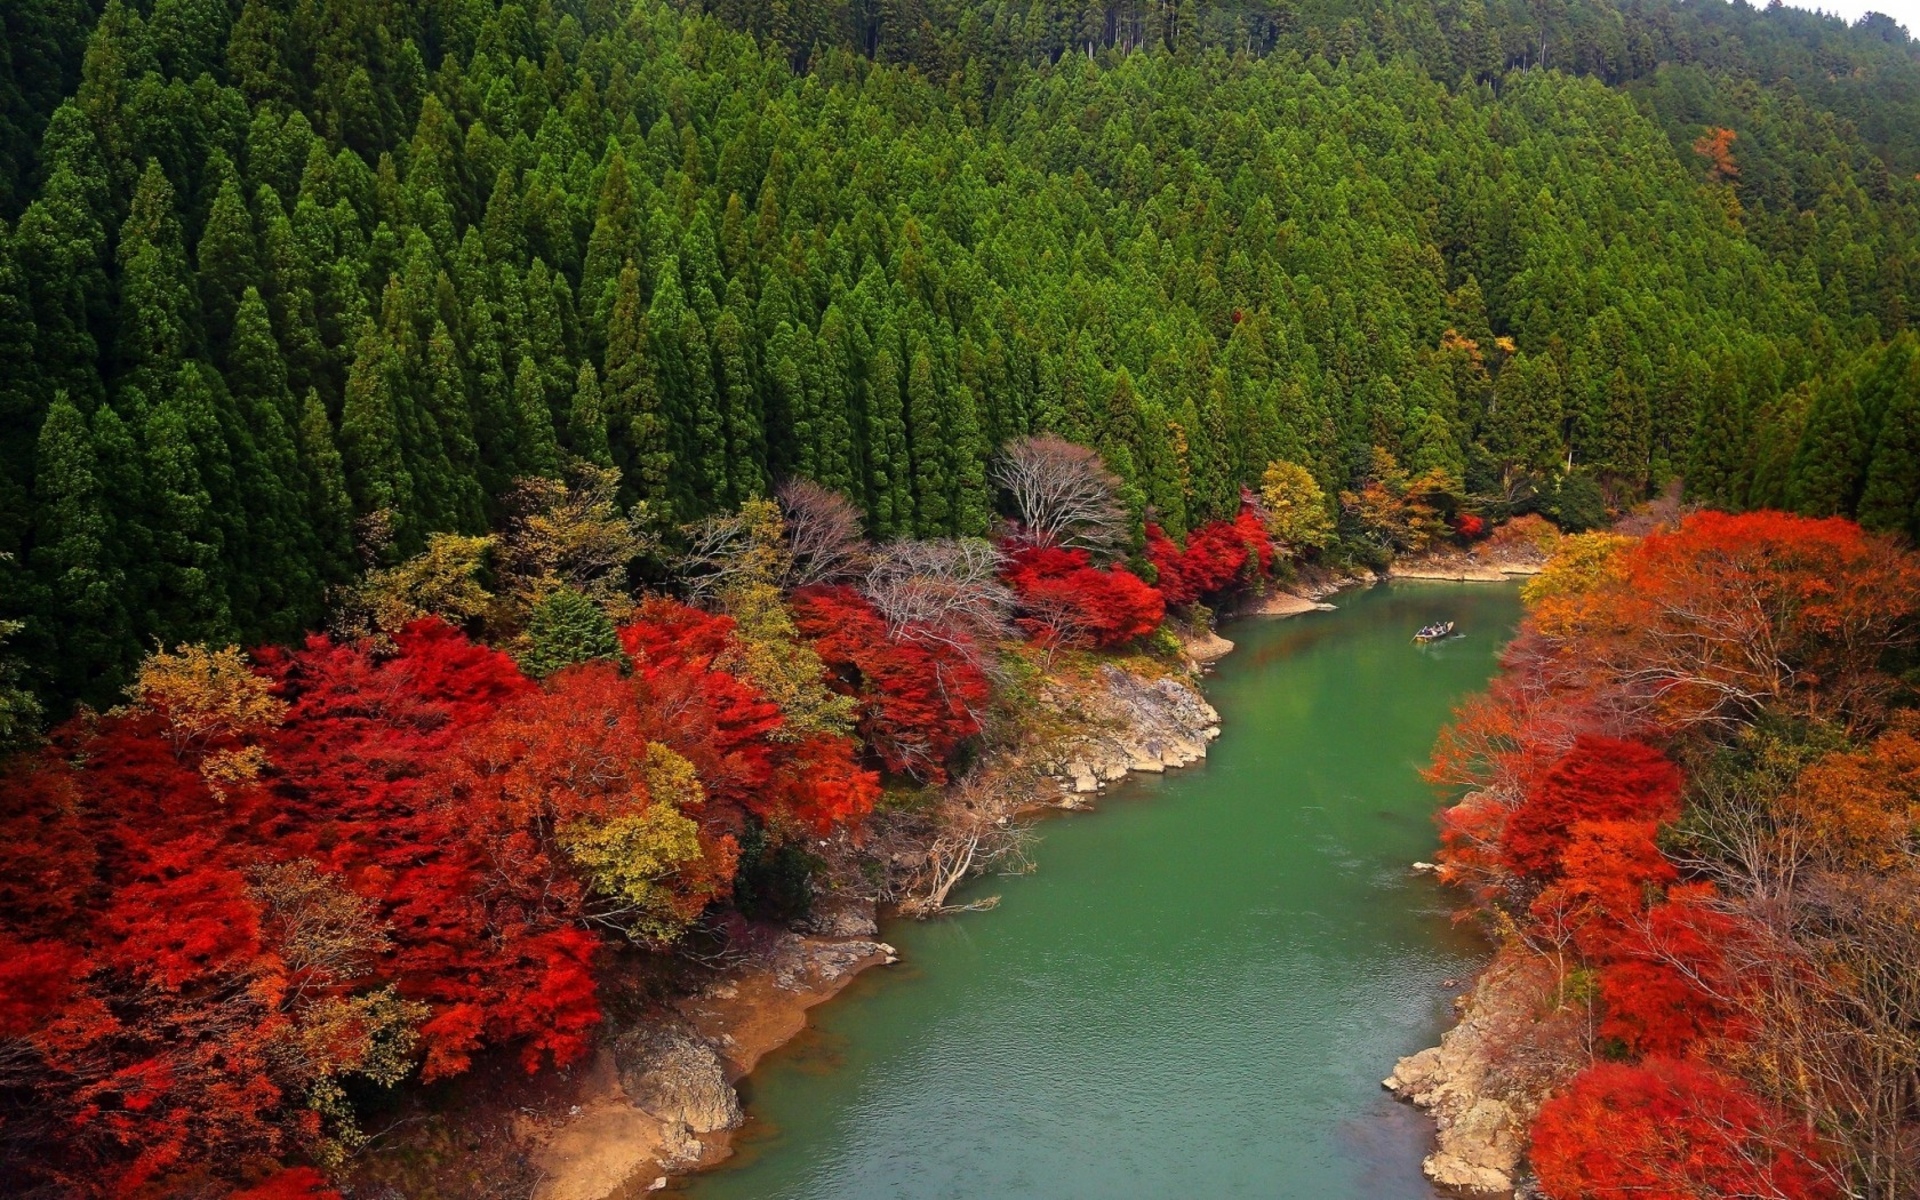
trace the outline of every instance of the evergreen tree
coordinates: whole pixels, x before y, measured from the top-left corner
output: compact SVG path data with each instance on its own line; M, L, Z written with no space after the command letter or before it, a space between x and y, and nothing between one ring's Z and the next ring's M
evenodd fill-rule
M513 384L520 468L527 474L555 478L559 477L560 461L552 414L547 402L544 379L532 353L523 346Z
M253 223L232 168L223 163L224 173L197 247L197 279L199 286L201 314L211 342L224 353L229 342L238 309L247 289L256 287L260 253L253 234Z
M1920 539L1920 354L1909 356L1904 373L1888 398L1870 461L1858 510L1860 523L1870 529L1906 532Z
M1806 429L1790 470L1789 498L1796 511L1815 516L1830 516L1850 511L1864 477L1870 447L1855 379L1847 378L1829 382L1817 392L1808 416ZM1730 453L1740 454L1740 443L1735 443Z
M346 479L357 515L386 511L404 548L411 548L416 534L423 539L425 532L411 528L414 503L413 480L403 459L399 421L394 400L385 339L370 328L360 337L346 385L339 437Z
M641 296L639 272L631 261L620 271L607 321L604 402L614 436L613 454L631 493L664 516L668 510L668 483L671 458L669 435L658 384L649 354L649 339Z
M567 666L596 659L623 660L614 624L600 607L578 592L568 588L559 588L535 605L529 617L527 631L529 647L520 660L523 669L536 678L543 678Z
M906 383L906 413L913 500L913 530L921 537L939 536L950 532L952 483L947 472L948 460L947 434L942 416L942 400L935 378L931 350L923 337L915 345Z
M1718 361L1698 398L1698 414L1686 472L1687 494L1708 503L1736 509L1744 503L1752 482L1744 450L1751 425L1746 396L1731 360Z
M62 694L85 696L98 703L111 700L138 650L131 642L122 577L111 566L107 548L111 530L100 486L94 442L86 420L64 392L55 395L39 434L36 455L36 545L33 563L45 581L50 608L41 615L48 628L61 631L57 657L57 685Z
M223 556L227 549L225 532L207 476L212 463L204 461L219 433L207 410L212 406L196 365L184 365L174 388L148 411L144 436L155 545L154 587L146 599L142 622L148 629L168 630L184 640L217 643L231 636L232 621Z
M320 575L333 582L346 578L353 564L353 509L347 485L344 461L337 446L331 422L317 391L310 388L303 401L298 433L310 524L320 549Z
M590 361L581 364L569 411L568 428L568 445L573 455L594 465L606 467L613 466L607 435L607 425L598 377Z

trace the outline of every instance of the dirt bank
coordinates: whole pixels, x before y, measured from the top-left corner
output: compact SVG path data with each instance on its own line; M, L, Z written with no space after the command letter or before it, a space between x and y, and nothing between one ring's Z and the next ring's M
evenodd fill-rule
M834 996L866 968L897 961L890 945L862 937L823 937L786 933L755 947L697 991L679 998L668 1011L603 1043L569 1107L549 1122L527 1121L520 1130L541 1180L532 1193L536 1200L616 1200L664 1187L668 1176L718 1162L731 1154L731 1132L745 1122L734 1087L766 1054L790 1041L806 1026L806 1010ZM863 925L873 927L870 908Z

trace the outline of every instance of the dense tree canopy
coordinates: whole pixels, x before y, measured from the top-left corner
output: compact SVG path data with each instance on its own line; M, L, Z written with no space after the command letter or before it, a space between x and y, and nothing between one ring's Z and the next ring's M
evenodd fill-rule
M1913 353L1904 340L1916 259L1909 43L1877 26L1716 6L1534 9L1266 4L760 6L572 3L214 4L44 2L8 10L10 65L0 236L0 342L14 368L0 384L0 602L45 699L110 701L153 640L288 641L319 620L328 591L445 533L478 534L499 518L511 481L595 463L617 471L618 500L663 525L731 507L797 475L853 499L879 537L983 534L1003 500L990 468L999 445L1049 433L1095 449L1119 480L1137 541L1149 517L1176 542L1209 520L1233 518L1272 460L1298 463L1325 494L1361 497L1381 452L1476 510L1588 511L1678 474L1722 504L1789 503L1912 527Z

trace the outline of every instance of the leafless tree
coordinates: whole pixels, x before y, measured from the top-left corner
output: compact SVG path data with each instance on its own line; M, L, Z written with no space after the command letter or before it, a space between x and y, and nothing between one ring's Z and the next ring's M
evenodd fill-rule
M1007 633L1013 596L999 578L1002 556L992 544L982 539L899 540L874 549L861 587L894 636L964 647L995 641Z
M949 903L952 891L968 878L991 871L1001 874L1020 874L1034 869L1030 856L1031 825L1019 815L1029 802L1038 781L1034 773L999 763L977 770L942 793L938 807L922 820L931 822L931 837L911 837L912 848L901 856L907 860L905 875L894 889L902 914L925 917L993 908L999 901L996 895L958 905Z
M781 484L776 494L784 519L791 562L786 583L793 588L844 581L859 575L868 550L860 510L846 497L809 480L796 478Z
M1048 434L1018 439L1005 445L994 467L993 481L1009 493L1021 523L1019 536L1035 545L1085 549L1097 553L1110 552L1126 539L1129 529L1128 513L1118 498L1121 484L1096 451Z
M687 546L675 559L674 570L691 601L698 603L709 601L732 585L764 574L764 564L755 552L756 544L752 525L738 513L722 513L680 527Z

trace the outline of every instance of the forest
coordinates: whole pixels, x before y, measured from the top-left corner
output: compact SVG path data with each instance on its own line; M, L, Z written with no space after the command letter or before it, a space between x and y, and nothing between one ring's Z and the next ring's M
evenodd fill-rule
M1163 621L1205 626L1210 607L1304 564L1341 571L1543 519L1578 535L1665 491L1732 513L1548 572L1529 636L1580 647L1635 571L1677 571L1699 547L1780 537L1810 564L1784 591L1865 562L1880 598L1913 582L1888 541L1920 531L1920 48L1892 23L1718 3L1054 0L712 0L17 0L0 19L0 772L0 1163L40 1194L312 1196L362 1141L354 1110L373 1089L456 1076L480 1053L514 1053L531 1069L577 1060L601 1014L595 974L617 947L668 947L709 912L782 895L806 832L851 830L890 795L965 778L1028 677L1071 655L1167 653ZM1496 908L1558 877L1567 806L1615 805L1645 878L1685 903L1709 868L1660 866L1646 832L1737 782L1763 735L1875 780L1907 743L1887 660L1819 660L1805 685L1826 699L1771 733L1772 691L1686 717L1597 717L1580 734L1645 742L1637 781L1567 794L1449 867ZM1643 1013L1612 1076L1564 1102L1611 1105L1604 1088L1728 1089L1726 1104L1853 1126L1842 1099L1681 1057L1688 1039ZM1787 1138L1778 1169L1820 1195L1852 1162ZM1616 932L1573 941L1602 992L1624 950ZM1548 738L1526 761L1580 753Z
M1841 519L1706 511L1641 538L1598 532L1570 537L1546 571L1526 586L1530 612L1491 692L1467 704L1440 741L1431 774L1466 794L1442 815L1442 870L1510 940L1549 966L1550 999L1529 1044L1511 1047L1510 1072L1554 1081L1531 1129L1531 1162L1552 1197L1669 1196L1894 1197L1913 1194L1920 1134L1912 1115L1920 1077L1916 1023L1915 814L1920 811L1920 751L1912 692L1920 632L1920 560L1909 547Z
M27 685L43 704L111 703L154 642L288 643L322 622L330 592L451 532L477 536L500 523L511 483L587 460L619 471L619 497L666 532L800 476L849 496L876 537L984 534L995 509L985 463L1006 439L1043 430L1098 449L1123 480L1130 508L1176 535L1233 512L1272 459L1302 463L1330 497L1373 481L1386 459L1492 519L1537 507L1576 528L1680 475L1697 498L1729 507L1778 506L1909 529L1919 491L1909 293L1920 257L1920 181L1891 169L1852 122L1785 85L1767 90L1710 56L1626 79L1517 66L1459 78L1441 56L1357 44L1349 54L1229 51L1226 27L1158 24L1161 45L1118 43L1054 60L1051 9L955 18L986 41L957 68L930 49L868 57L823 35L807 55L669 5L279 4L107 4L80 45L66 9L27 7L76 68L71 94L16 69L17 128L40 127L16 177L0 249L0 337L7 349L0 515L5 611ZM1912 45L1830 22L1808 28L1889 76L1888 106L1920 79ZM1786 25L1763 63L1790 63Z

